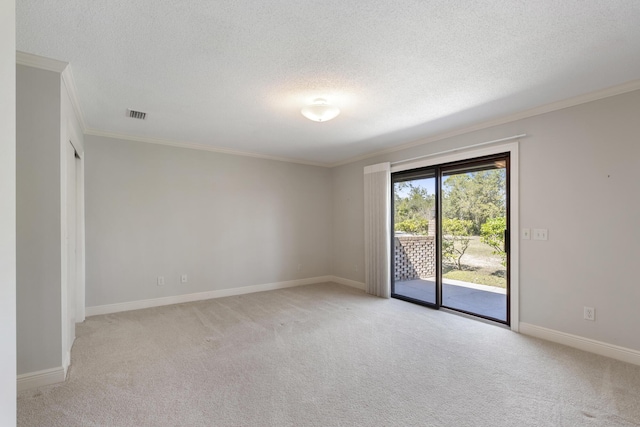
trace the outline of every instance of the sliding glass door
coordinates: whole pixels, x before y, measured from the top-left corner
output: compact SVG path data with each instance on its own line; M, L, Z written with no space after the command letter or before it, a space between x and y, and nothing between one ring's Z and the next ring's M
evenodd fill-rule
M436 308L442 307L509 324L509 248L508 235L509 213L509 154L503 154L392 174L393 189L392 296Z

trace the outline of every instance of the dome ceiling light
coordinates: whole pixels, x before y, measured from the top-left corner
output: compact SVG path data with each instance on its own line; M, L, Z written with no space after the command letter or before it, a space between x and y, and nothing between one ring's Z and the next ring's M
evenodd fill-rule
M310 104L302 108L301 111L302 115L309 119L313 121L320 122L324 122L332 119L336 117L340 113L340 109L328 103L326 99L322 98L317 98Z

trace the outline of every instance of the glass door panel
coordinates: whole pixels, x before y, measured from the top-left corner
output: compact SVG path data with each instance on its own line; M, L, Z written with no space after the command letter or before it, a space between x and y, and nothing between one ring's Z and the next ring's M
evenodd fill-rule
M392 296L418 303L437 307L439 303L437 281L437 251L436 232L437 228L436 215L436 170L430 169L401 174L394 174L392 181L393 186L392 217L392 260L393 264L391 281L392 285Z
M507 239L508 209L508 157L466 162L441 168L441 223L442 237L441 241L442 263L442 306L502 322L508 324L508 243Z

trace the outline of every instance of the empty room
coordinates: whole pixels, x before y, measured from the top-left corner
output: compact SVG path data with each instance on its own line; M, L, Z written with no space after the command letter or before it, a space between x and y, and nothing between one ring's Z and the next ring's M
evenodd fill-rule
M640 426L640 282L634 268L640 257L640 5L639 1L477 2L148 1L15 0L3 7L3 22L9 22L2 46L3 160L2 273L2 426Z

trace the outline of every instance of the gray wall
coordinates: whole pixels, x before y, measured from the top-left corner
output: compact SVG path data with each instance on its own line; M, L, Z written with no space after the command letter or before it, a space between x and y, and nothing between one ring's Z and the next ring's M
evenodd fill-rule
M640 288L633 267L638 254L640 202L636 172L640 167L640 123L636 116L640 108L640 90L329 169L92 136L85 137L87 273L87 307L328 275L364 282L363 211L363 166L386 161L400 160L521 133L530 135L520 143L520 227L549 228L549 241L522 241L520 247L520 321L634 349L640 349L640 337L632 328L640 319L635 305L640 298ZM61 366L60 254L60 74L18 66L17 222L18 248L18 373ZM596 306L596 323L582 320L582 306ZM189 283L179 284L179 275L189 274ZM156 276L165 276L165 286L156 286Z
M361 266L356 272L355 266L364 263L363 230L363 166L387 161L394 161L523 133L529 134L520 142L520 227L549 228L549 240L545 242L529 240L520 242L520 321L625 347L640 350L640 335L636 330L640 320L640 284L635 267L638 263L640 235L640 181L637 174L640 169L640 119L640 90L541 115L345 165L333 169L333 263L335 275L363 282L364 276ZM583 321L583 306L596 307L596 322Z
M18 65L17 70L16 90L17 126L16 178L17 188L17 354L18 374L58 367L62 366L61 327L61 201L60 186L61 85L59 73Z
M15 65L15 1L0 1L0 201L0 273L0 425L10 427L16 425L16 278L15 217L16 212L15 197L16 146Z
M86 240L87 307L313 277L331 274L331 170L318 167L92 136L85 136ZM156 286L156 276L165 276L165 286ZM179 284L180 274L188 274L188 284Z

